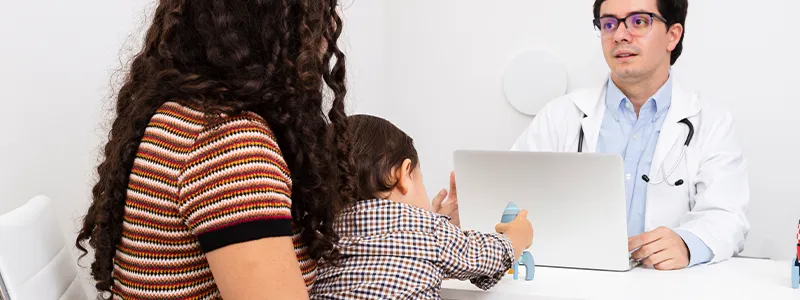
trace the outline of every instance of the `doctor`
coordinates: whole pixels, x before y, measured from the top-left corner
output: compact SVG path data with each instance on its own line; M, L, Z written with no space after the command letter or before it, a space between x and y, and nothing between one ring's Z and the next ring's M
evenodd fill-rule
M682 53L682 42L688 5L687 0L594 0L594 22L610 72L609 78L597 89L577 91L550 102L541 110L513 146L512 150L527 151L593 152L619 153L624 161L628 218L629 247L635 259L642 259L643 265L662 270L679 269L699 264L723 261L741 252L750 227L745 213L750 202L746 161L736 140L733 121L729 113L713 107L682 87L670 73L671 67Z

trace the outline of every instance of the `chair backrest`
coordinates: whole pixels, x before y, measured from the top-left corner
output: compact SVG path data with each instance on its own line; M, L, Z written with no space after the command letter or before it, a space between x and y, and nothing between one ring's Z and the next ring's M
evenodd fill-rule
M0 217L0 272L7 294L8 300L26 300L31 299L42 300L57 299L61 300L88 299L77 275L76 263L60 229L54 210L52 201L44 196L37 196L22 206Z
M6 287L2 277L2 274L0 274L0 300L9 300L10 297L9 297L7 288Z

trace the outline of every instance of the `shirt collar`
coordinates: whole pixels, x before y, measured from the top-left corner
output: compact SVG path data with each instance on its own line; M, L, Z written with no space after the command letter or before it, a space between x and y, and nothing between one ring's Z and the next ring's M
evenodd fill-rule
M341 237L366 236L401 231L408 227L406 223L409 219L413 219L422 226L433 226L438 218L443 218L449 221L449 217L431 212L424 209L406 204L384 199L373 199L359 200L344 208L335 219L334 224L334 229Z
M653 101L656 108L656 114L666 111L670 107L672 98L672 76L671 73L665 84L649 99ZM606 97L606 106L609 108L616 108L623 104L628 99L618 87L617 87L609 75Z

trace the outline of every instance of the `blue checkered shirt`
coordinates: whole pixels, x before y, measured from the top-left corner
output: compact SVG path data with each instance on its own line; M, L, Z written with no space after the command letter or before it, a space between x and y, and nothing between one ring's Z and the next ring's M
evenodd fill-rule
M338 247L343 256L333 265L320 261L315 282L310 292L312 299L440 299L440 287L443 279L467 280L484 290L491 288L505 275L512 265L514 253L511 242L502 234L462 230L450 223L449 218L420 208L383 199L362 200L346 209L337 217L333 228L341 237Z

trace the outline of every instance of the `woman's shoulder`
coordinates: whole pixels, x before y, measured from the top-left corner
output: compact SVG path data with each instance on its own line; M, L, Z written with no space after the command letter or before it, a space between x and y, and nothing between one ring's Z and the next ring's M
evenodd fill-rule
M206 112L201 108L189 104L176 101L170 101L163 104L155 113L149 125L160 123L173 126L189 135L194 135L196 139L202 139L203 136L216 135L214 136L233 134L245 132L264 135L270 139L274 140L275 136L271 128L265 119L256 113L249 111L243 111L235 115L229 115L221 113L215 114Z

